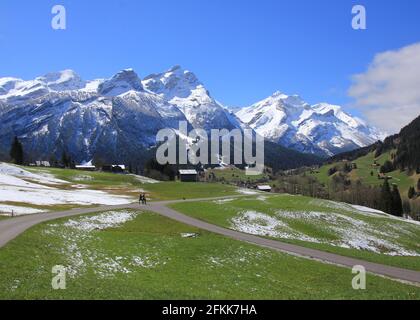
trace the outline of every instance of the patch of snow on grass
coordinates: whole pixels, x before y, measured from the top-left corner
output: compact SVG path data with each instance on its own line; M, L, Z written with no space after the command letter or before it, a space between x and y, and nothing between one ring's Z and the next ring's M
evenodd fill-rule
M339 237L339 240L332 240L326 241L321 239L317 239L323 243L346 248L351 248L365 250L377 253L383 253L387 255L398 256L420 256L420 254L410 250L405 249L402 245L397 244L393 239L398 238L398 235L389 231L389 229L382 231L378 230L372 225L364 221L356 219L340 213L330 212L318 212L288 211L281 210L276 213L280 217L301 221L309 225L320 226L329 230Z
M131 203L134 199L128 196L110 194L100 191L86 189L82 189L78 185L76 190L65 190L51 186L68 182L63 181L43 175L34 174L15 166L3 163L0 163L0 202L12 202L32 204L43 206L47 206L64 204L87 205L118 205ZM48 186L41 184L37 182L48 184Z
M75 176L72 180L81 182L85 181L89 181L93 180L93 177L88 175L79 175Z
M132 256L132 261L131 263L132 265L144 268L153 268L159 265L160 263L147 256L143 257L135 256L133 258ZM162 264L166 264L165 262Z
M237 192L244 195L257 195L261 193L257 191L250 189L240 188L235 191Z
M63 224L65 227L69 227L77 230L86 232L90 232L94 230L102 230L117 227L135 218L135 214L131 212L119 211L105 213L95 216L85 217L75 220L70 220Z
M13 291L17 290L20 285L20 280L17 280L17 279L13 281L13 284L11 288L9 289L12 291Z
M151 178L146 177L137 175L131 175L133 176L139 181L144 184L155 184L160 182Z
M232 219L232 228L237 231L251 234L271 237L276 238L292 239L296 239L313 242L318 242L318 240L295 231L291 228L284 222L276 218L266 214L254 211L246 211L241 213Z
M127 204L133 202L133 197L114 195L101 191L80 189L74 190L64 190L46 187L39 185L21 186L6 184L0 184L0 202L24 202L30 204L50 206L49 205L67 204L88 205L98 204L101 205L116 205ZM2 180L0 175L0 181Z
M225 199L217 200L213 201L213 203L221 205L227 203L234 201L236 199L230 198L229 199Z
M288 239L304 241L316 243L322 243L338 247L358 249L393 256L420 256L420 253L406 248L404 243L399 242L399 239L405 230L407 235L413 232L409 227L406 231L402 225L394 228L387 224L380 228L366 221L357 219L343 213L329 212L305 211L295 211L279 210L270 215L265 213L253 211L243 211L238 213L235 217L231 219L231 228L237 231L262 236L284 239ZM299 224L308 226L308 232L296 229L294 221L298 222ZM327 233L322 236L323 231Z
M183 238L195 238L199 236L197 233L182 233L181 236Z
M91 216L87 216L69 220L61 224L51 224L47 230L46 229L44 234L58 236L63 242L63 246L60 253L66 257L67 263L67 271L70 277L74 278L81 275L90 269L101 278L107 278L112 277L118 273L123 273L127 274L135 271L135 268L154 268L160 264L156 257L148 255L141 256L137 251L135 255L129 255L119 256L108 250L101 244L102 240L95 232L111 228L117 228L128 222L133 220L137 215L137 213L126 211L111 211Z
M49 190L53 190L53 188L29 182L22 179L16 177L3 174L0 173L0 185L5 186L11 186L16 187L40 189Z
M416 225L420 225L420 222L411 219L407 219L400 217L394 216L379 210L374 209L362 206L354 205L350 206L359 212L360 213L361 212L366 213L372 216L375 216L383 218L385 217L389 219L397 220L403 222L414 224Z
M4 163L0 163L0 174L3 175L21 178L22 179L27 179L41 183L49 184L54 185L65 184L69 183L66 181L57 179L50 174L43 172L39 174L35 174L21 168L17 166Z
M351 205L351 207L359 211L370 213L373 213L382 215L386 215L387 214L382 211L370 208L364 206L356 205Z
M0 215L5 215L9 216L13 213L14 216L25 215L42 213L46 210L42 210L33 208L17 206L7 205L0 204Z

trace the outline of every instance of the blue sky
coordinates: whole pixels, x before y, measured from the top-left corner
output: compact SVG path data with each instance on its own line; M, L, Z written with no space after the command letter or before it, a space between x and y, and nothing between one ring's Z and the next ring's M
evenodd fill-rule
M71 68L86 79L109 77L121 69L131 67L142 77L154 72L159 72L178 64L196 73L215 98L228 105L245 106L264 98L278 90L291 94L298 93L310 103L325 101L332 103L347 105L353 101L347 95L351 75L365 71L377 53L389 50L395 50L420 41L420 0L366 0L355 1L345 0L295 0L291 1L271 0L155 0L85 1L77 0L43 1L1 0L0 5L0 77L11 76L29 79L47 72ZM367 30L357 32L351 28L351 9L354 4L364 4L367 10ZM63 4L67 10L67 31L56 31L51 28L51 7L56 4Z

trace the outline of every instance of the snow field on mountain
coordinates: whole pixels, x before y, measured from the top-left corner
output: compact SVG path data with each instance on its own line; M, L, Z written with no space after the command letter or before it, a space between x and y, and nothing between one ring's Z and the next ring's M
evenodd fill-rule
M250 127L270 141L301 152L323 155L330 155L368 145L382 138L384 135L361 120L346 113L339 106L323 103L311 106L298 96L289 96L279 92L249 107L241 109L235 114L216 100L194 73L177 66L165 72L147 76L142 80L133 69L126 69L119 72L111 78L84 81L72 70L51 73L28 81L12 78L0 78L0 102L5 104L4 119L0 109L0 122L4 122L4 128L0 132L5 139L0 141L0 146L8 147L13 134L8 128L14 127L30 140L35 153L46 157L53 153L60 154L63 150L57 150L57 137L61 137L60 145L68 146L68 152L73 153L79 162L91 159L100 145L108 145L107 150L101 151L101 156L117 157L124 153L136 153L156 145L156 135L159 130L166 128L178 129L179 121L187 120L193 128L209 130L214 129L241 129ZM134 151L120 150L126 148L127 142L122 146L117 143L122 140L129 140L128 146L133 144ZM76 138L69 134L69 128L76 129L80 135ZM9 116L10 109L16 114L15 118ZM113 153L107 154L110 149Z
M363 121L344 112L340 106L323 103L311 106L298 96L289 96L276 91L272 96L246 108L237 111L236 116L243 122L270 141L304 152L322 154L330 156L342 150L348 150L368 145L384 138L384 134L369 126Z

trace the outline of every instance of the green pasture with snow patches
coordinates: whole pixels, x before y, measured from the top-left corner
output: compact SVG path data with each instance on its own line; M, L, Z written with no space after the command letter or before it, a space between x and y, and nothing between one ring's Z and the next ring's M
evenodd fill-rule
M351 270L276 252L233 240L178 223L149 212L127 211L112 211L43 223L29 230L0 250L0 299L300 299L420 299L420 288L371 275L367 279L367 290L353 290L351 284L353 276ZM66 290L54 290L51 285L54 275L51 269L56 265L66 266Z
M206 201L198 203L181 203L171 205L174 209L199 219L231 229L260 236L297 244L347 256L359 258L370 261L411 269L420 270L420 223L412 221L403 220L372 209L324 200L300 196L284 195L260 195L237 199L234 198L214 201Z

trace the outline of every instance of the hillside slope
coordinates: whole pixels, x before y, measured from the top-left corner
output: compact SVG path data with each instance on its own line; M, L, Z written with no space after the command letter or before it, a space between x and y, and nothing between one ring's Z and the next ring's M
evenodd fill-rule
M384 142L378 142L370 146L352 151L340 154L329 159L326 165L322 167L317 176L324 181L326 181L327 171L341 162L351 162L357 165L351 173L352 178L358 178L367 183L373 185L378 185L384 182L378 179L378 174L382 173L391 178L393 183L397 184L404 196L409 188L416 185L420 175L420 116L401 130L399 134L393 135L385 139ZM388 161L387 168L382 167Z
M420 116L397 134L389 137L382 142L378 142L370 146L337 155L327 160L325 164L318 169L310 169L310 176L315 178L327 188L330 196L339 197L343 201L351 201L352 203L367 202L372 206L385 210L383 206L384 196L382 195L385 182L387 180L391 188L397 187L403 202L403 211L416 219L420 218L420 134Z

